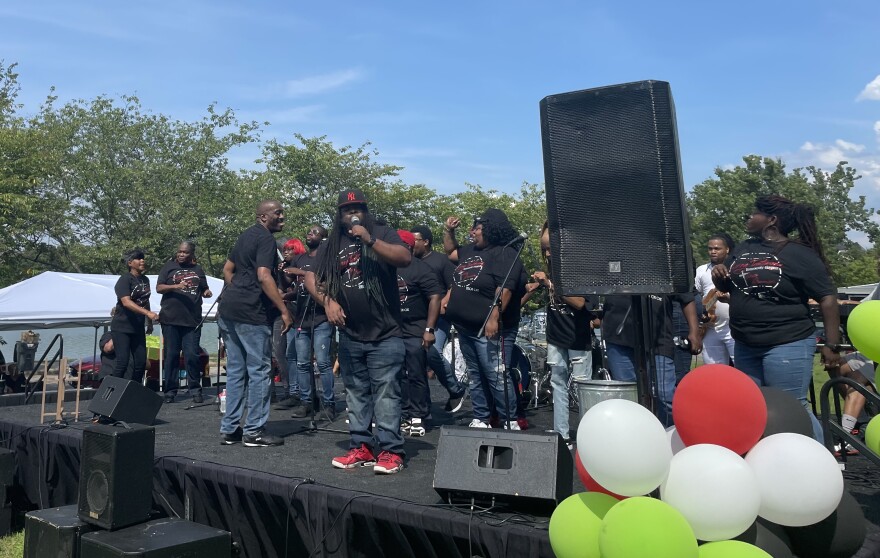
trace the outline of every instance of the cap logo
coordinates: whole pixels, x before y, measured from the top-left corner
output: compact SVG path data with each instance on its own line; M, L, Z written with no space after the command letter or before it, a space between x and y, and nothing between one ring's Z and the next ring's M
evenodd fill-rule
M347 195L348 202L349 201L356 201L356 197L354 192L349 192Z

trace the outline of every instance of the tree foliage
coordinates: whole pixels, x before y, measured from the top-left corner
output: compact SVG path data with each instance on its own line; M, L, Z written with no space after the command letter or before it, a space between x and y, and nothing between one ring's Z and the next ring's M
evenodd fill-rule
M695 186L688 196L688 208L692 231L692 242L695 256L700 263L706 261L705 243L710 235L725 231L737 240L746 238L745 221L754 208L754 201L759 195L778 194L797 202L808 204L814 209L819 233L837 283L844 284L862 275L849 270L853 260L851 252L855 243L846 236L851 232L863 232L873 243L880 235L880 227L872 218L877 212L872 208L867 208L864 195L853 200L851 193L858 176L855 170L842 160L831 173L812 166L786 173L782 160L751 155L743 158L744 165L731 169L716 168L714 177Z

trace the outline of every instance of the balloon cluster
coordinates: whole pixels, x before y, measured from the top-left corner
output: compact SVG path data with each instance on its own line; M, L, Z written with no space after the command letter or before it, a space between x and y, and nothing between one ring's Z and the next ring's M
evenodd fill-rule
M880 362L880 338L877 334L877 329L880 324L880 300L870 300L861 303L853 309L847 321L847 331L852 344L865 356L875 362ZM880 455L880 414L871 420L865 430L865 441L867 446L876 453ZM874 386L880 385L880 366L875 371Z
M702 558L792 556L792 548L821 548L821 554L808 550L799 556L850 556L862 546L866 524L859 508L844 490L842 473L832 453L812 438L811 420L805 408L793 396L774 388L759 388L748 376L730 366L706 364L690 372L681 383L673 399L673 415L676 426L666 430L650 411L631 401L612 398L594 406L583 416L577 432L576 470L588 492L576 494L560 503L550 520L550 543L557 557L633 558L637 557ZM648 496L659 489L659 498Z

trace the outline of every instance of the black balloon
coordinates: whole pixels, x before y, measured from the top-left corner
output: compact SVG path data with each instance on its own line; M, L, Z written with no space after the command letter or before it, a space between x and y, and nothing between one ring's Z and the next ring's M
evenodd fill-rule
M864 543L866 535L866 521L860 504L845 490L842 499L836 510L827 518L813 525L802 527L786 527L794 552L801 558L848 558L856 554Z
M766 402L768 416L763 438L780 433L797 433L813 438L813 433L812 423L808 412L799 401L791 394L774 387L762 386L761 390Z
M733 539L751 544L763 550L769 554L774 558L793 558L791 543L784 527L768 521L760 517L743 533Z

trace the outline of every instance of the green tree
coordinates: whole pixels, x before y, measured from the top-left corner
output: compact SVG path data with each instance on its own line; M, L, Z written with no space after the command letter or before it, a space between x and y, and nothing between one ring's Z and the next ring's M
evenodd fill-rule
M847 239L847 233L856 231L865 233L873 243L880 235L880 226L872 220L876 210L867 207L865 197L851 198L851 192L858 177L857 171L842 160L831 173L812 166L786 173L782 160L751 155L743 158L744 165L731 169L716 168L714 177L695 186L688 196L688 208L692 232L692 244L697 262L706 262L705 244L709 236L717 232L726 232L739 241L746 237L744 223L754 207L754 201L759 195L779 194L799 203L806 203L814 209L820 236L835 278L839 282L851 273L846 269L850 262L844 255L853 242Z

